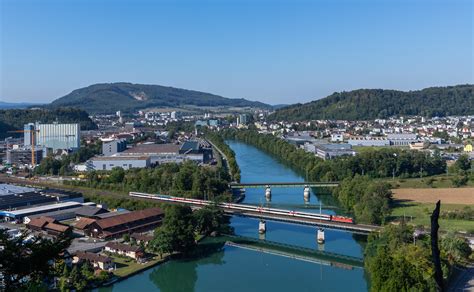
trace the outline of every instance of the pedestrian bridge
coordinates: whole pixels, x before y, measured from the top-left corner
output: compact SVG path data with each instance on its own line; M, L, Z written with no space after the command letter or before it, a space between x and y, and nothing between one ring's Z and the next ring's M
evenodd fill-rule
M269 187L272 188L279 187L283 188L300 187L337 187L339 184L339 182L259 182L255 183L229 183L229 187L233 189L252 188L265 188Z
M200 208L211 205L215 205L223 210L226 214L247 217L292 223L297 224L314 226L331 229L348 231L352 233L363 234L367 234L379 230L381 226L360 224L354 224L352 218L330 215L304 212L281 209L262 207L244 204L226 203L217 203L210 201L153 194L134 192L130 192L129 195L133 197L156 200L164 203L168 203L188 205L195 208Z

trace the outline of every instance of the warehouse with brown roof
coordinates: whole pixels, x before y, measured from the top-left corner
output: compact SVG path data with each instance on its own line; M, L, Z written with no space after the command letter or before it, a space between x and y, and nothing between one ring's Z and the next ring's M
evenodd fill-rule
M153 229L160 225L164 214L160 208L150 208L148 209L140 210L94 221L89 224L84 230L85 234L92 237L101 238L114 238L122 236L124 234L130 234L136 232L141 232Z
M34 231L38 231L39 232L44 231L51 235L55 235L55 236L63 234L67 234L71 232L71 227L66 225L61 224L54 219L54 218L43 216L44 217L35 218L30 221L26 226L30 229Z

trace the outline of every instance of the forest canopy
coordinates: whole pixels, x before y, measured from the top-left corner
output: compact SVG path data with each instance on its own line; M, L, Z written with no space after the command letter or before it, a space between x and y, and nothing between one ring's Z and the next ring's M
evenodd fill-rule
M361 89L345 92L337 92L327 97L307 103L291 105L278 110L269 116L269 120L280 121L297 121L325 119L366 120L404 115L419 115L427 117L457 115L470 115L474 114L474 85L457 85L459 86L439 87L434 87L421 90L404 92L404 91L376 89Z

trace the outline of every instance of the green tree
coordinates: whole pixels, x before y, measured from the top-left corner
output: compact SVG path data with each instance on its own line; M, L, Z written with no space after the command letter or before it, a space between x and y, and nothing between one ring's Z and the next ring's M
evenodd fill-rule
M45 238L39 237L33 239L27 240L28 233L24 232L21 236L14 238L10 238L6 230L0 229L0 245L4 248L0 250L0 266L4 275L4 282L6 286L6 290L23 290L25 286L30 282L42 282L46 279L51 279L55 273L55 268L50 263L61 259L60 253L66 249L70 244L70 238L60 236L53 240Z
M460 173L465 174L471 169L471 163L469 159L468 155L464 154L457 159L454 165L458 170Z
M70 280L74 288L79 291L83 291L87 286L87 282L86 280L81 273L81 272L78 267L78 265L74 265L74 266L71 271L70 276Z
M83 278L84 278L89 282L93 280L94 280L94 269L93 269L91 264L87 262L85 262L81 265L81 269L80 272Z
M452 183L454 187L459 187L467 185L468 179L467 175L457 174L451 178Z
M129 242L130 240L130 234L127 233L122 236L124 237L122 237L124 242Z
M160 252L168 252L172 251L184 253L185 254L191 252L195 248L194 229L192 211L190 207L186 206L170 205L165 210L165 215L162 226L158 227L155 233L153 245Z
M400 226L387 225L379 234L370 234L365 251L365 265L371 281L371 291L435 291L435 284L433 276L434 272L431 260L431 253L428 243L420 242L416 245L412 244L413 228L402 223Z
M468 242L465 238L458 236L453 232L449 232L446 236L442 238L440 245L442 250L446 253L448 259L452 264L459 261L463 260L467 260L472 252Z
M214 231L219 232L224 228L225 224L223 211L215 205L210 205L212 206L207 206L198 210L193 213L194 220L196 227L196 231L202 234L208 234Z
M125 172L123 168L119 167L115 167L111 170L109 178L109 182L114 184L117 183L122 183L124 179L125 175Z

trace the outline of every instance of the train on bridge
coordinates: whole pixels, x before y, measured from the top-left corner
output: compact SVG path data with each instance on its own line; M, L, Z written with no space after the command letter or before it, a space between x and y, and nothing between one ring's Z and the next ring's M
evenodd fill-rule
M354 224L354 220L349 217L340 216L305 212L279 209L257 206L241 204L227 203L218 203L217 205L224 210L235 212L250 212L266 214L285 216L291 217L297 219L296 218L335 222L339 223ZM135 192L130 192L129 195L133 197L152 199L157 199L164 202L185 204L197 206L206 206L216 204L211 201L162 195Z

